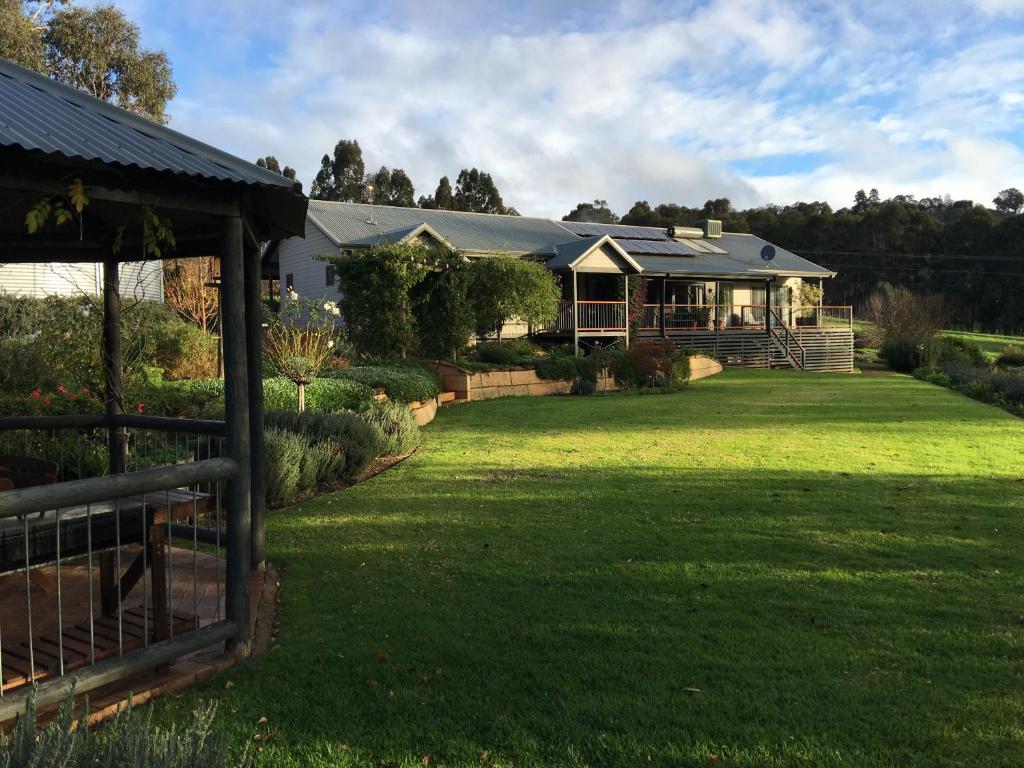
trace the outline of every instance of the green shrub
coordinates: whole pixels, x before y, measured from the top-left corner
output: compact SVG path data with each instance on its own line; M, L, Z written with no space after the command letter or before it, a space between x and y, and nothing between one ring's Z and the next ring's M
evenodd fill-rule
M549 380L558 380L573 379L578 375L579 369L578 358L556 355L549 357L537 359L535 366L536 373L539 378Z
M917 378L939 386L950 387L952 382L948 374L940 370L922 367L913 371L913 376Z
M511 364L520 359L538 357L541 353L540 348L525 339L508 339L506 340L480 343L476 349L476 358L482 362L503 365Z
M224 382L219 379L193 379L180 381L165 381L158 383L137 384L129 387L125 395L126 402L141 403L145 414L175 417L198 418L224 418Z
M381 456L397 456L407 454L420 446L421 436L413 414L407 406L401 403L381 402L360 413L360 417L372 428L376 436L377 444L376 455Z
M354 381L372 388L382 388L391 400L407 403L432 399L440 393L440 387L436 376L429 373L422 367L414 365L391 365L356 366L348 368L332 369L323 369L321 376L329 379Z
M345 411L333 413L286 411L268 411L265 416L266 426L285 430L303 436L308 446L327 445L331 450L330 466L318 465L314 476L321 479L341 479L354 476L363 470L376 455L378 437L371 427L356 413ZM316 459L321 462L328 460L321 455Z
M997 365L1003 367L1024 367L1024 345L1008 345L1000 354L996 360Z
M939 340L940 346L938 363L966 362L977 366L989 366L989 361L983 350L976 343L960 337L942 336Z
M135 766L139 768L167 768L187 766L191 768L221 768L225 766L248 768L254 765L252 750L248 744L237 750L233 749L228 730L214 728L216 706L213 702L198 705L193 711L190 724L184 728L159 726L153 723L151 706L141 710L132 706L122 710L100 728L79 727L78 723L88 720L87 704L77 713L70 695L62 704L57 718L40 729L33 701L29 701L23 714L19 714L9 734L0 730L0 766L15 768L23 766L60 766L64 768L93 768L97 766Z
M573 382L570 389L570 394L581 396L593 394L596 390L596 384L594 381L581 377L576 377Z
M655 387L665 391L672 391L683 386L688 382L690 374L689 357L674 346L671 341L659 339L636 341L628 350L614 353L611 358L611 365L614 376L621 386L643 388Z
M318 378L305 387L306 409L323 413L335 413L348 410L356 410L366 407L373 402L373 390L369 387L353 380ZM290 380L283 378L264 379L264 400L266 409L297 410L298 404L297 388Z
M302 466L309 448L309 443L301 436L288 430L269 426L264 432L264 472L267 500L272 501L281 501L292 498L300 491L300 480L302 476Z
M888 367L895 371L909 373L922 366L933 367L939 362L938 355L934 355L935 359L929 364L922 353L926 351L925 345L930 337L910 336L890 336L884 340L879 350L879 357L884 360Z

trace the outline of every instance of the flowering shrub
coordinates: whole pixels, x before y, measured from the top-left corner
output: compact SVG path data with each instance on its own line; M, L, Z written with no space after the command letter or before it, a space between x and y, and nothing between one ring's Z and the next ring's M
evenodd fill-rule
M336 328L336 320L340 315L340 310L333 301L312 302L301 299L293 289L289 288L289 301L280 314L271 318L264 334L264 354L277 371L297 386L297 408L301 413L305 408L305 387L313 381L332 355L339 332Z

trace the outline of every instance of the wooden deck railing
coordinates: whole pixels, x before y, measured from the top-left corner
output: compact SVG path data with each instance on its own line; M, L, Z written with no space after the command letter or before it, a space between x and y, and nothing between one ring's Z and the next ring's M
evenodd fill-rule
M670 332L701 331L726 331L732 329L765 329L765 318L768 307L763 304L736 304L724 305L702 304L664 304L664 329ZM777 323L787 328L852 328L852 306L821 306L771 305ZM591 332L625 332L626 318L626 301L594 301L577 301L575 312L578 330L582 333ZM573 330L573 302L560 301L556 320L543 331L570 334ZM661 304L645 304L640 331L651 333L661 331Z

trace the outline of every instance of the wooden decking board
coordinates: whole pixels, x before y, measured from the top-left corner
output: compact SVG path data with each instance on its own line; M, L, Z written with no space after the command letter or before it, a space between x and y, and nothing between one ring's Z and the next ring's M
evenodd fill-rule
M3 646L3 675L2 688L5 693L31 682L31 667L27 643L13 643ZM81 639L88 638L89 627L87 623L64 629L63 634L68 641L63 646L64 673L92 664L93 657L88 644ZM36 671L35 682L60 674L61 650L57 635L35 637L32 646ZM127 652L145 645L141 624L142 616L141 609L135 609L132 613L132 619L140 623L123 625L123 651ZM176 610L173 615L175 634L185 634L193 629L195 617ZM97 641L95 649L95 662L115 655L120 651L117 642L102 645ZM116 636L116 620L109 617L97 617L94 621L94 630L101 629L109 636L112 631ZM97 632L95 637L100 638L101 634Z

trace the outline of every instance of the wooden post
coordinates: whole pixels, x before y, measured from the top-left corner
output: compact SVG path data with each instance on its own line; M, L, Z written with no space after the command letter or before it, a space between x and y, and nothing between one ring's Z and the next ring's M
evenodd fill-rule
M265 519L266 515L264 461L264 408L262 372L262 329L260 260L258 250L253 249L246 255L244 273L245 293L246 347L248 363L248 393L249 423L251 529L251 569L262 569L265 564Z
M714 281L714 309L713 320L716 333L719 329L720 323L720 307L721 303L720 290L720 285L719 281Z
M574 268L572 268L572 316L574 347L574 352L575 356L580 357L578 323L578 295L577 274Z
M628 274L624 274L625 310L624 315L625 337L625 346L628 350L630 341L629 334L630 310L631 306L629 288Z
M661 335L664 339L667 335L665 314L667 275L661 278L660 285L660 294L659 315L660 319L659 324Z
M772 281L767 279L766 284L766 293L764 311L764 319L766 327L766 334L771 338L770 318L771 320L771 301Z
M117 258L111 256L103 262L103 362L105 378L105 410L108 421L107 433L108 453L111 475L126 471L124 428L116 428L110 423L123 412L122 350L120 332L121 306L119 288L119 270Z
M251 500L250 428L249 421L244 267L242 223L239 217L224 218L220 237L221 271L222 332L224 356L226 444L227 454L239 467L236 479L227 483L226 502L227 512L226 617L238 627L237 637L228 642L228 648L241 656L247 655L251 633L249 594L249 578L251 551Z

